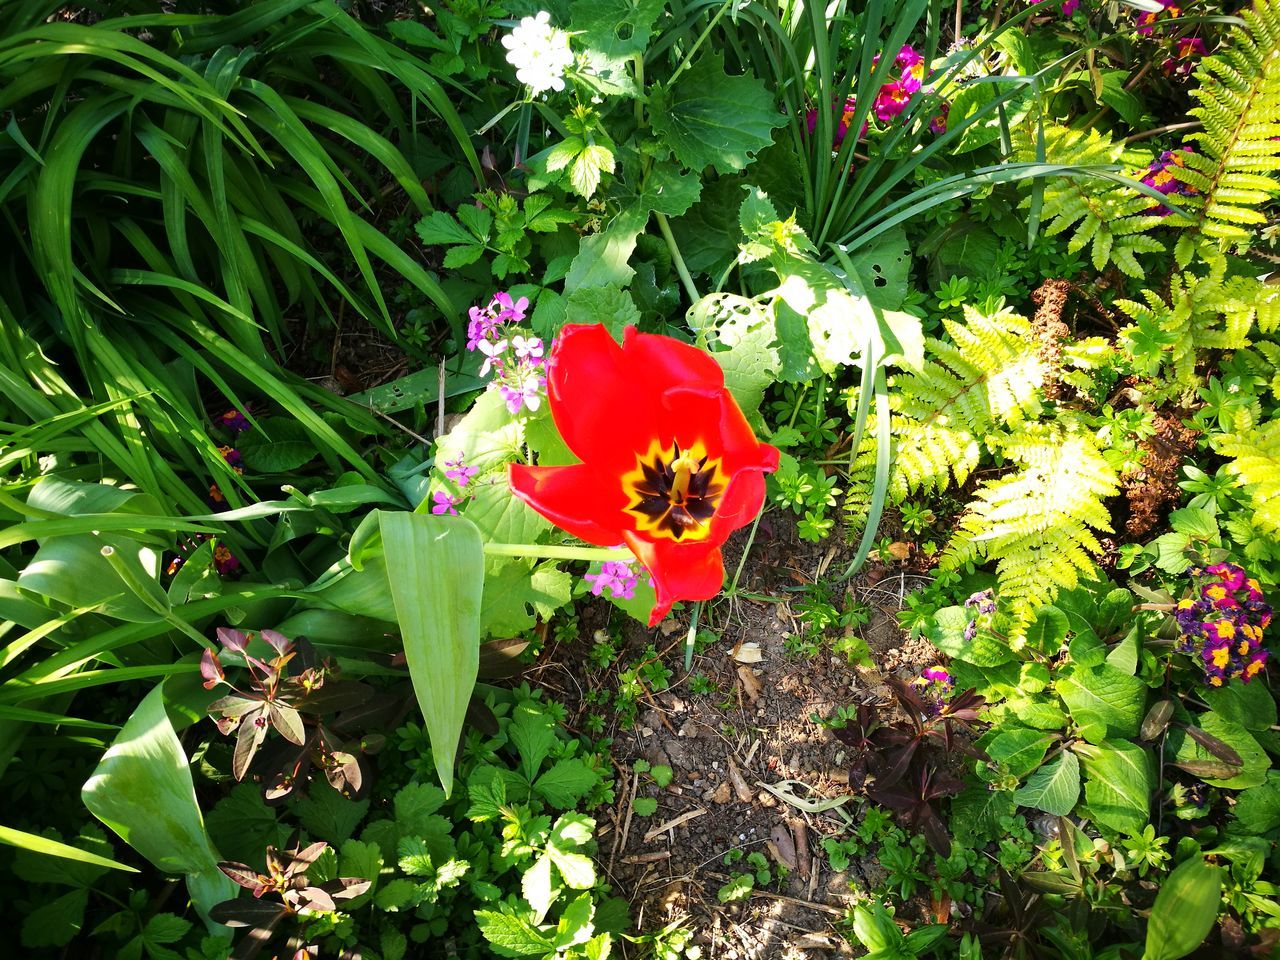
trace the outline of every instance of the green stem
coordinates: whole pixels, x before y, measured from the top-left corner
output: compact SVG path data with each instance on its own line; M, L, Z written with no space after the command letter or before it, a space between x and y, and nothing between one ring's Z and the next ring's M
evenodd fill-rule
M695 54L714 28L718 21L734 4L734 0L726 0L719 9L695 41L664 86L669 90L683 71L688 68Z
M701 298L680 252L665 215L655 211L654 215L667 246L672 256L674 266L689 298L691 303L695 303Z
M543 558L553 559L603 561L632 560L634 556L631 551L625 548L611 548L564 546L534 544L486 543L483 547L485 554L492 556Z

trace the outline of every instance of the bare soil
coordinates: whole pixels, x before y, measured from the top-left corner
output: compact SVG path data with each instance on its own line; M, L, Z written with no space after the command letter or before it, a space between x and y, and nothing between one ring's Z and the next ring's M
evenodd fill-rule
M623 659L631 663L645 646L654 642L673 675L669 689L645 696L637 721L630 729L609 725L618 773L617 805L599 818L599 858L616 891L630 900L639 929L650 933L679 918L696 931L704 957L728 960L853 956L854 950L835 928L859 891L871 888L883 875L875 858L853 863L847 873L832 872L822 848L823 837L842 834L860 815L860 802L849 790L845 746L816 721L857 702L891 700L885 672L911 677L937 658L928 641L908 639L894 619L904 595L924 580L903 562L872 563L848 589L875 612L861 630L878 668L857 668L826 650L812 659L787 653L785 638L802 630L793 609L796 586L838 576L853 552L846 548L800 543L789 523L769 517L761 525L736 596L709 603L703 618L720 639L694 658L693 669L717 681L716 694L691 695L683 665L688 610L650 631L630 624ZM597 708L580 702L585 690L613 683L617 670L593 670L584 658L591 633L608 622L613 608L606 604L582 612L582 641L549 647L531 677L567 701L573 726ZM744 863L724 865L724 855L733 850L760 851L788 874L742 901L720 904L716 893ZM660 790L649 775L632 773L632 763L641 759L673 768L672 784ZM767 787L790 792L812 803L845 798L838 809L811 812L781 799ZM637 817L631 803L638 796L657 799L656 814ZM746 537L738 536L725 550L731 577Z

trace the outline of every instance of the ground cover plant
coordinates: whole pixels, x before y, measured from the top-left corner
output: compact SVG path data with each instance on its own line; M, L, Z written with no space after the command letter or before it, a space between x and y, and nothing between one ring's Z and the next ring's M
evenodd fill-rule
M939 3L574 0L545 4L256 2L79 4L18 0L0 6L0 233L0 772L9 800L0 827L11 935L27 955L163 960L275 957L739 958L828 956L1170 960L1280 954L1280 741L1270 655L1280 555L1280 325L1274 200L1280 193L1280 4L1157 0Z

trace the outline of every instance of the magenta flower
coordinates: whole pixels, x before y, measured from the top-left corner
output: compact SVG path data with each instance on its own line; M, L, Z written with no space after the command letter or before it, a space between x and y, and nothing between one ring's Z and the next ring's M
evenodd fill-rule
M1197 656L1204 671L1206 684L1219 688L1237 677L1247 683L1265 667L1269 653L1261 647L1263 632L1273 618L1272 608L1265 602L1258 581L1248 577L1243 568L1231 563L1218 563L1201 570L1192 570L1193 585L1197 588L1194 596L1183 599L1175 606L1174 615L1183 634L1176 650L1181 653Z
M504 384L498 388L510 414L518 414L523 407L533 411L539 410L546 384L546 379L527 370L525 374L513 384Z
M456 483L461 487L465 487L478 472L478 468L473 466L467 466L461 456L455 459L445 461L445 476Z
M432 514L439 515L443 514L458 515L456 507L457 500L445 491L438 490L433 493L434 504L431 509Z
M225 412L218 417L217 421L220 426L234 434L238 434L250 428L250 424L244 413L234 408Z
M613 599L633 599L638 578L627 561L607 561L602 564L599 573L585 575L583 579L592 584L591 591L593 595L600 596L606 588Z
M525 318L525 312L528 308L529 302L525 296L514 302L509 294L505 292L498 292L494 294L493 301L490 305L490 310L496 317L499 322L521 323Z
M876 98L874 105L874 111L877 119L883 122L887 122L899 116L905 109L911 98L911 91L900 82L893 82L883 86Z
M930 122L929 127L930 131L936 135L940 135L946 132L949 115L950 105L950 101L943 101L939 107L939 113Z

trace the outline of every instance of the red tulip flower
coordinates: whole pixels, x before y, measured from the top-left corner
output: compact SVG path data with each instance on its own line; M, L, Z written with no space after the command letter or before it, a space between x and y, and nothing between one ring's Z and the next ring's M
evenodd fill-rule
M721 590L724 576L721 547L732 532L752 521L762 508L765 492L764 473L778 469L779 450L759 442L724 384L723 371L709 354L669 337L640 333L628 326L621 347L601 324L565 326L549 358L548 395L551 413L565 443L584 462L565 466L510 466L510 482L514 493L554 524L585 541L600 546L627 545L652 576L657 596L649 625L659 622L677 600L708 600Z

